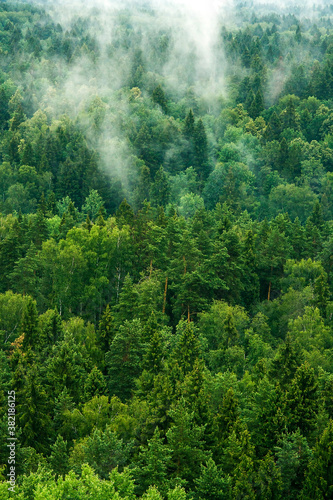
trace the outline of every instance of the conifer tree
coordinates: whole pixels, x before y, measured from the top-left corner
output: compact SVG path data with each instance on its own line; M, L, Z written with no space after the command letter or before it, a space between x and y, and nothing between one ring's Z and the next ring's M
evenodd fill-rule
M280 471L275 462L270 451L259 463L258 471L257 472L255 482L256 496L256 500L279 500L283 498L282 493L282 482L281 475Z
M170 187L168 179L164 170L162 166L158 170L155 175L154 181L151 185L150 192L150 198L153 206L165 207L169 200L170 191Z
M40 249L42 245L43 241L47 240L48 235L48 231L45 217L43 212L40 208L37 210L37 214L30 232L30 237L37 249Z
M108 377L108 385L110 393L115 395L124 400L130 397L135 386L135 379L139 377L142 371L142 363L144 352L144 346L142 342L142 326L139 319L135 319L131 321L126 321L119 328L110 347L110 351L105 355Z
M328 425L323 432L319 440L316 444L313 451L313 456L310 462L306 473L304 485L300 498L303 500L327 500L332 497L333 491L333 422L331 419Z
M200 118L195 125L194 130L193 138L194 142L194 160L193 165L198 174L199 178L201 182L205 181L208 177L210 168L209 169L208 154L208 148L207 137L204 125Z
M172 455L171 462L172 476L182 478L188 486L192 486L195 478L199 476L201 465L208 459L210 454L204 450L204 440L203 442L204 426L197 426L194 421L194 414L189 412L186 407L182 398L175 407L169 410L169 414L174 422L166 434L168 446L171 450Z
M179 365L185 374L192 370L197 359L201 357L200 348L197 336L197 330L192 322L181 321L178 326L179 335L179 341L175 352L175 356L174 361L178 362Z
M23 345L23 349L26 350L30 347L34 349L38 348L39 344L38 327L38 315L37 311L36 302L31 298L30 298L22 317L21 326L20 328L21 332L24 336Z
M12 273L9 275L14 292L15 291L18 293L29 294L30 296L37 297L38 282L37 271L39 266L39 262L35 245L32 242L25 257L19 259L16 263Z
M153 90L152 96L152 100L157 104L160 105L162 110L163 110L166 114L168 109L167 102L164 91L163 90L160 84Z
M124 280L123 286L119 297L119 301L115 308L115 312L114 316L116 329L120 325L124 323L125 320L129 320L134 319L137 307L138 297L137 289L135 288L131 277L127 274Z
M310 459L312 455L312 451L309 446L305 437L301 434L299 428L296 432L284 434L275 449L275 454L277 458L277 465L281 473L282 485L282 494L285 496L289 495L292 498L297 498L304 484L304 477Z
M65 441L61 435L58 435L55 443L51 447L51 454L49 460L50 466L51 464L52 469L56 475L56 477L61 476L64 478L69 471L69 459L67 449L67 441Z
M27 142L24 148L22 157L21 161L21 165L35 166L34 154L32 146L30 142Z
M110 305L108 304L105 309L103 313L99 323L98 334L98 341L101 348L105 353L108 350L111 344L115 334L114 330L113 319L111 312Z
M279 140L282 129L282 126L281 121L276 112L277 111L274 111L269 119L265 133L265 137L267 141Z
M314 286L314 293L315 297L314 302L317 307L318 307L322 317L326 319L327 313L327 307L329 302L330 294L329 288L327 280L327 276L325 272L322 272L315 281Z
M100 396L105 395L107 391L107 387L105 379L101 371L95 366L89 374L86 379L84 385L84 397L86 401L90 400L94 397L100 395Z
M18 422L19 426L22 431L22 446L31 446L35 448L37 452L45 452L47 449L47 441L52 434L53 427L50 415L50 407L46 392L42 385L42 381L37 369L35 363L27 372L22 389L18 391L17 398L19 402L18 407Z
M165 444L158 427L156 427L152 438L148 440L147 447L141 446L134 474L137 484L137 493L141 494L148 489L148 487L153 485L157 487L161 494L164 496L168 489L168 485L170 481L168 477L168 472L170 467L172 450Z
M116 213L117 224L118 224L120 228L124 225L127 224L132 227L134 220L134 215L133 211L131 207L128 203L126 199L124 199L121 203Z
M192 109L190 109L185 119L184 126L184 134L187 139L189 139L193 138L195 129L195 120L194 115Z
M286 337L285 341L280 347L272 363L270 371L270 375L272 379L279 382L282 388L286 388L291 381L294 377L296 373L297 369L302 363L302 357L299 346L294 342L289 334Z
M195 500L224 500L230 497L230 477L224 475L222 471L218 469L213 459L211 457L206 463L201 465L201 473L199 477L195 479L196 488L195 489Z
M315 428L319 406L318 383L315 376L314 371L307 363L303 363L297 370L290 386L287 390L287 407L289 411L289 417L288 428L292 431L299 429L305 437Z

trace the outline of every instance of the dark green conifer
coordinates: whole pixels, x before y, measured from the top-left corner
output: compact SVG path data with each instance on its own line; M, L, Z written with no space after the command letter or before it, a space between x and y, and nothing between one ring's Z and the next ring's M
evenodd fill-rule
M20 329L22 334L24 334L23 349L26 350L30 347L34 349L38 347L39 343L38 330L38 315L37 310L36 303L31 297L28 302L25 310L23 314Z
M160 105L162 110L163 110L166 114L168 109L167 102L164 91L163 90L160 84L153 90L152 96L152 100L157 104Z
M60 476L63 478L69 471L69 457L67 449L67 441L65 441L61 435L58 435L55 443L51 447L51 454L49 460L49 462L53 471L56 475L56 479Z

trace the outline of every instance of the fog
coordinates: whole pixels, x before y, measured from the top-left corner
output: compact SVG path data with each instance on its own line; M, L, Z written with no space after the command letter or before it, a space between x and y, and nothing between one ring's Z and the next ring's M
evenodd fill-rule
M66 112L73 120L79 115L79 121L93 147L99 152L102 165L111 175L118 175L126 188L128 167L132 150L122 132L121 121L130 119L130 108L126 99L119 99L118 90L128 86L136 53L141 53L146 72L154 85L161 83L167 94L178 100L182 98L191 86L195 96L212 106L220 96L226 97L225 75L227 67L221 42L220 31L221 24L232 21L233 11L232 2L215 0L191 2L187 0L163 2L159 0L149 2L101 0L88 2L81 0L69 1L56 1L32 2L42 4L55 23L59 23L66 32L80 19L89 19L89 33L97 41L100 56L94 61L83 53L66 64L54 57L49 65L45 64L35 68L34 77L42 78L52 73L51 81L36 92L36 99L51 116L58 118ZM103 108L104 119L96 135L90 121L92 114L85 112L98 97ZM119 30L125 30L120 36L126 37L126 25L130 26L137 45L127 49L119 44ZM156 46L164 36L166 43L166 48L162 58L156 55Z
M219 112L218 103L220 99L228 100L227 73L235 69L229 67L224 52L220 27L236 28L242 24L241 16L247 8L251 15L255 13L292 10L302 16L313 16L318 5L325 5L324 1L313 4L309 1L300 2L274 2L270 0L238 3L230 0L152 0L148 2L131 0L122 1L112 0L57 0L31 1L43 6L55 22L60 24L66 33L80 20L87 18L89 34L97 43L99 55L95 60L82 51L66 63L56 56L34 68L34 77L45 82L35 90L35 99L51 117L57 118L66 113L73 119L77 118L92 146L99 152L102 166L107 172L121 178L126 189L129 166L133 152L128 140L124 135L122 123L131 120L131 107L128 99L118 93L124 89L139 86L131 82L131 73L139 56L142 60L151 92L154 85L161 84L166 93L175 101L181 100L190 88L197 99L206 104L210 112ZM285 62L268 75L266 100L275 99L291 70ZM126 39L126 30L131 30L131 45L118 42ZM102 117L98 126L98 134L93 124L97 114Z

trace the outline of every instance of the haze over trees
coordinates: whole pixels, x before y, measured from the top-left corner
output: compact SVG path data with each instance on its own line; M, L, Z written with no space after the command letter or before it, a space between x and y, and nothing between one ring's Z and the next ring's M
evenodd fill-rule
M180 500L288 499L325 500L333 496L333 298L333 8L328 1L312 7L262 5L245 1L217 12L209 8L141 3L94 5L3 1L0 5L0 313L0 497L21 499ZM7 392L15 389L17 434L15 495L8 491Z

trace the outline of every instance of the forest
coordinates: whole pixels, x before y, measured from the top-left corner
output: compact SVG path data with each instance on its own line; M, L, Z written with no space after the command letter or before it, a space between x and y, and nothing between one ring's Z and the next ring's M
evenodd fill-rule
M190 2L129 1L125 2L1 1L0 8L0 499L26 500L326 500L333 499L333 5L328 1L303 5L250 1L220 2L218 13L209 8L209 1L190 8ZM9 449L9 415L15 423L15 453ZM15 472L14 486L10 481L11 470Z

